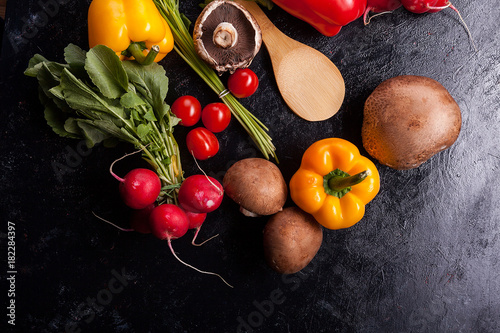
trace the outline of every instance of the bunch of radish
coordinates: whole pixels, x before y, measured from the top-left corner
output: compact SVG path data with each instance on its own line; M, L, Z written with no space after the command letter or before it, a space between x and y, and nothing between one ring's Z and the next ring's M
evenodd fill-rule
M231 287L220 275L210 272L203 271L186 263L179 258L173 249L171 241L179 238L185 235L189 229L195 229L195 234L191 244L199 246L195 241L200 229L206 218L208 212L213 212L221 205L224 191L222 186L215 178L204 175L195 175L187 177L182 183L178 192L178 205L171 203L162 203L161 193L161 180L154 171L142 168L133 169L122 178L116 175L112 169L116 162L132 154L128 154L116 160L110 166L110 174L120 182L119 191L123 202L133 210L130 229L122 228L106 220L101 219L123 231L136 231L142 233L151 233L160 240L166 240L173 255L181 263L201 273L219 276L225 284Z
M407 10L416 14L431 13L435 13L447 8L454 10L458 15L465 28L470 39L475 49L476 49L471 33L457 8L448 0L367 0L367 6L363 18L365 26L367 25L372 17L395 10L402 6ZM369 12L377 13L370 17Z

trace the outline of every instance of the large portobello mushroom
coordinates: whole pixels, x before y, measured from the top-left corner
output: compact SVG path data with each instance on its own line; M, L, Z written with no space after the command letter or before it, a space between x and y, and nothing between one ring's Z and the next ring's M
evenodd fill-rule
M408 75L394 77L383 82L372 92L365 103L362 130L363 145L367 152L381 163L395 169L411 169L419 166L437 153L448 148L457 140L461 127L461 112L459 106L447 90L438 82L428 77Z

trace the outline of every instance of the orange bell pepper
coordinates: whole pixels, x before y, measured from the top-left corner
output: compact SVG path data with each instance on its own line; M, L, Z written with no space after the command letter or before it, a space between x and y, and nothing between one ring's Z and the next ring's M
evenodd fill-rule
M88 26L89 44L90 48L100 44L106 45L112 49L123 58L123 53L127 53L143 64L160 61L168 53L173 49L174 41L170 28L159 12L152 0L93 0L89 8L88 17ZM152 51L150 57L146 60L147 55ZM154 44L158 46L153 48Z
M365 205L373 199L380 190L380 180L378 171L373 163L367 158L360 155L359 151L355 145L343 139L335 138L328 138L316 142L307 149L303 156L300 168L292 177L290 183L290 194L293 201L303 210L311 214L320 224L329 229L340 229L350 227L361 220L365 212Z

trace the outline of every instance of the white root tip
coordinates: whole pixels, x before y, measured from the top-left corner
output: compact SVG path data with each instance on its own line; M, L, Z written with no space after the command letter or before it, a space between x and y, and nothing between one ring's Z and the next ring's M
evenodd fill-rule
M392 11L386 11L374 14L370 16L369 13L369 11L366 11L363 17L363 21L365 26L369 24L371 21L371 19L381 15L392 13Z
M451 2L449 2L444 6L439 7L427 5L427 8L435 10L442 10L448 8L450 8L456 12L458 16L460 21L464 27L468 35L469 39L470 40L475 51L476 52L478 52L478 50L475 43L469 28L468 27L466 23L458 9L456 7L455 8Z
M141 149L133 152L131 153L126 154L123 156L113 161L110 166L109 171L112 176L116 179L121 182L122 182L126 181L122 178L116 175L112 170L113 167L115 163L127 157L138 153L143 151L146 147L141 147Z
M466 23L461 14L456 7L454 7L450 2L450 8L454 10L457 14L465 29L468 35L473 47L476 53L477 52L478 52L476 45L469 28L468 27Z
M208 242L209 241L219 236L219 234L217 234L211 237L199 244L195 242L201 228L201 227L197 228L196 227L196 231L194 236L192 240L192 245L197 246L201 246Z
M208 176L205 172L200 166L195 156L193 151L191 151L191 154L194 160L196 165L198 168L204 175L207 179L217 190L219 194L219 195L223 195L223 191L215 184L214 183Z
M131 232L136 230L133 229L129 229L120 227L117 225L99 216L94 212L92 210L93 215L99 219L109 224L122 231L127 232Z
M179 258L176 254L173 248L171 243L171 239L168 239L168 245L171 251L171 252L178 261L184 265L200 273L209 275L213 275L219 277L225 284L231 288L235 288L233 286L226 281L223 277L216 273L212 272L204 271L197 268L191 265L186 263Z

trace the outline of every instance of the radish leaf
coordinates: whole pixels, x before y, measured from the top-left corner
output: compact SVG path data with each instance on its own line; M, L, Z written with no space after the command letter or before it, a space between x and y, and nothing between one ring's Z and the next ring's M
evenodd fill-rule
M127 91L128 87L128 78L120 60L116 54L109 47L102 45L97 45L88 52L85 64L85 68L92 81L104 96L111 98L117 98Z
M146 104L147 103L143 100L136 94L132 92L128 92L123 95L122 95L120 99L120 103L123 107L128 108L133 108L137 106Z
M125 111L118 105L117 101L111 100L103 96L96 92L76 77L69 71L65 69L62 74L61 79L61 85L63 88L63 93L66 101L71 108L84 112L86 111L108 113L123 121L125 117Z
M87 147L90 148L94 147L96 143L97 144L109 137L109 134L104 133L90 123L84 120L78 120L77 122L79 127L81 128L84 136L86 140Z
M140 124L137 128L137 132L139 136L141 139L147 136L149 133L151 129L146 125L144 124Z

